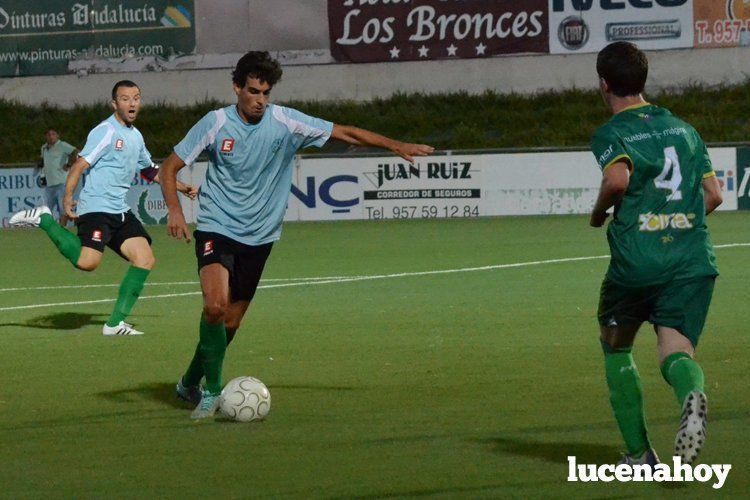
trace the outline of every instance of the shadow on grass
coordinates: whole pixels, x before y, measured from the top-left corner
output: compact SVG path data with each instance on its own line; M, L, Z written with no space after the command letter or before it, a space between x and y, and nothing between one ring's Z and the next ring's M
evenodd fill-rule
M0 328L5 327L20 327L50 330L77 330L86 326L95 325L100 326L104 324L108 317L108 315L100 313L89 313L61 312L35 317L24 322L10 323L0 323ZM143 314L138 317L148 317Z
M177 398L175 391L175 383L168 383L155 382L140 385L136 387L111 391L98 392L96 396L103 398L116 403L130 404L138 401L147 400L157 402L172 408L187 409L191 409L189 404Z
M490 444L495 452L505 454L510 454L539 459L550 462L568 464L567 456L577 456L577 463L596 464L602 464L613 463L621 457L621 450L614 446L589 443L567 442L547 442L524 438L506 438L502 437L481 441L486 444Z
M99 313L87 313L63 312L34 317L24 322L14 323L1 323L0 327L23 327L40 329L59 330L76 330L88 325L100 325L105 322L107 317Z
M293 385L290 384L286 385L274 385L268 389L295 390L325 391L353 391L363 389L366 387L338 386L312 385L309 384L307 385L299 384L301 385Z

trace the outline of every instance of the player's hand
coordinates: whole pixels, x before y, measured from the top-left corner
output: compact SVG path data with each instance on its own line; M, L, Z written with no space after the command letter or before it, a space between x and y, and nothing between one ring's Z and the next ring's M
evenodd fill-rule
M169 211L168 218L168 234L174 238L179 240L184 237L188 244L191 240L184 216L181 210Z
M434 151L434 148L428 145L407 143L400 143L392 150L398 155L410 163L414 163L414 156L426 156L430 154Z
M599 213L595 212L591 214L590 221L590 226L598 228L603 226L609 214L607 212Z
M199 191L196 187L189 185L183 185L181 190L180 191L191 200L195 199L197 196Z
M75 208L78 202L72 199L73 198L64 197L63 201L63 205L64 211L67 217L71 219L77 219L78 217L75 211Z

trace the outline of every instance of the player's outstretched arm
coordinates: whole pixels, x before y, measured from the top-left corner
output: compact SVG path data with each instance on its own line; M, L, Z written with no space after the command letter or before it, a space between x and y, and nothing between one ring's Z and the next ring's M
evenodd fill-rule
M702 185L704 192L704 198L706 210L706 215L707 215L714 211L723 201L723 197L719 181L715 175L712 175L702 180Z
M191 185L185 184L178 180L176 182L176 190L191 199L195 199L198 193L198 189ZM161 184L160 178L158 173L150 180L157 183L157 184ZM158 165L156 168L158 171Z
M413 162L415 156L424 156L428 155L434 151L433 147L422 144L418 144L406 143L392 139L370 131L351 126L334 124L331 137L353 145L377 147L389 150L393 152L411 163Z
M160 178L160 184L164 198L168 208L168 234L178 240L184 238L189 244L190 238L183 212L177 195L178 187L177 175L178 171L184 167L185 163L173 152L161 165L159 174Z
M63 208L66 215L71 219L75 219L78 217L74 210L75 206L73 195L81 177L84 171L91 167L89 164L83 157L78 156L77 160L72 165L67 175L65 186L65 193L63 199Z
M624 162L616 162L605 169L603 175L600 191L590 218L590 225L593 227L601 227L604 223L608 215L607 210L617 204L628 189L630 172L628 163Z

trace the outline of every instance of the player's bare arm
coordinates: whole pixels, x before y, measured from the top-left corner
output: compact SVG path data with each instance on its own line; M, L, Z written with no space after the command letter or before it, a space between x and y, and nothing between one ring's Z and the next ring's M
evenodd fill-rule
M603 176L599 194L590 218L590 225L593 227L601 227L604 223L608 215L607 210L617 204L625 193L629 184L630 174L628 162L616 162L605 169Z
M162 164L160 168L160 183L163 195L168 208L168 234L177 239L181 239L184 237L189 244L190 240L189 233L182 209L177 195L178 187L177 174L186 164L173 152Z
M75 162L71 167L66 180L65 187L65 192L63 200L63 204L65 213L69 218L74 219L78 217L74 210L75 206L73 195L82 175L91 166L84 158L79 156Z
M428 145L407 143L395 140L370 131L351 126L334 124L333 129L331 134L331 138L345 142L352 145L377 147L389 150L393 152L412 164L415 156L426 156L433 152L434 148Z
M707 215L713 212L723 201L721 186L716 176L713 175L702 180L702 184Z
M185 184L179 181L176 181L176 190L191 199L195 199L198 193L198 189L191 185ZM161 184L160 178L158 172L152 180L157 183Z

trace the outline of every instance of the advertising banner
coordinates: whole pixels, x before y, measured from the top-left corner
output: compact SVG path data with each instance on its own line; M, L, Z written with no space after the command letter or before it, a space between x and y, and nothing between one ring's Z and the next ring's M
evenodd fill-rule
M694 44L695 48L714 47L725 47L746 46L750 45L750 0L694 0L694 19L695 33Z
M522 2L510 0L464 0L460 1L430 0L399 1L381 0L328 0L328 13L331 54L338 62L357 62L404 61L458 58L468 58L525 53L548 53L547 0L526 0Z
M737 173L736 178L738 183L737 192L737 208L741 210L750 210L750 148L737 148Z
M549 0L549 17L550 53L574 53L597 52L610 43L617 41L629 41L637 44L641 49L652 50L693 47L693 0Z
M16 212L45 204L44 189L39 178L40 171L32 167L22 168L0 169L0 227L7 228L10 217ZM137 175L133 180L126 199L133 213L145 224L166 224L167 209L159 185L155 183L148 183ZM195 203L180 194L180 199L187 222L195 222ZM180 172L179 177L182 182L193 183L193 168L185 168ZM200 184L205 176L205 164L202 164L195 176L196 185Z
M413 165L394 157L339 158L304 158L299 166L290 198L288 216L297 220L376 219L398 219L470 217L486 215L482 191L484 170L491 159L491 155L455 155L419 158Z
M68 61L90 58L99 59L120 59L142 56L167 56L190 53L195 49L194 0L50 0L35 2L24 0L0 0L0 77L60 74L68 73Z
M601 180L601 173L592 154L586 151L575 152L446 154L420 158L412 165L395 157L377 156L353 157L296 157L285 221L373 220L439 218L467 218L483 216L575 214L588 214L595 203ZM718 210L750 209L750 148L708 148L716 174L722 185L724 201ZM0 216L2 227L7 228L9 217L17 211L44 204L43 188L39 184L38 173L30 168L0 169ZM138 177L134 179L126 199L134 214L146 224L166 224L167 208L158 185L150 184ZM180 171L179 180L200 187L210 166L205 162L198 162ZM198 203L180 196L186 221L196 221Z

